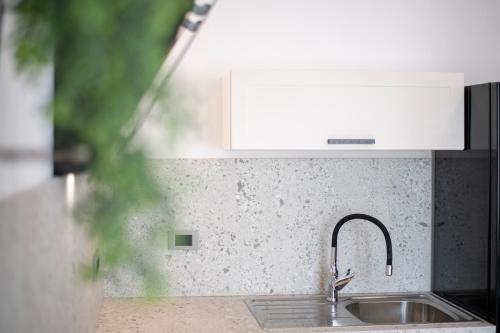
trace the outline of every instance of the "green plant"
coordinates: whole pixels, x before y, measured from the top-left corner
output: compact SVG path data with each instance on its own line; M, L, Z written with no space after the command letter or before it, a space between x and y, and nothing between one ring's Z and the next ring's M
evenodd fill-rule
M92 0L21 0L14 8L18 15L18 22L15 35L17 64L22 71L34 71L49 63L54 63L55 73L55 89L51 109L54 121L56 147L66 148L82 144L90 153L88 172L96 186L92 195L79 210L79 220L85 222L91 236L97 241L104 268L111 270L119 266L127 265L143 277L148 291L156 292L160 286L160 276L154 266L146 260L135 260L143 250L131 241L127 231L126 219L132 213L145 207L149 207L162 197L162 192L149 171L144 151L139 146L129 147L122 132L134 114L140 99L147 91L168 51L178 27L187 11L193 7L193 0L124 0L114 1Z

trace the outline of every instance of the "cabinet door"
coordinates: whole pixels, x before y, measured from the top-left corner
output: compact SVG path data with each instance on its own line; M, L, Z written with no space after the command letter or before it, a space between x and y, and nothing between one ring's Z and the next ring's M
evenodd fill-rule
M325 149L409 149L414 150L463 149L463 73L390 73L368 72L304 71L232 71L226 80L225 97L226 149L271 149L275 150L292 149L296 150Z

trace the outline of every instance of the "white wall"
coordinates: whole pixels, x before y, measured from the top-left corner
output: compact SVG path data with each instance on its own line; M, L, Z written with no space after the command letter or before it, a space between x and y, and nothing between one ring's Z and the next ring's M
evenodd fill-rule
M176 75L175 86L184 89L180 94L184 96L184 104L175 106L183 112L187 109L193 113L196 127L180 141L176 152L172 152L170 147L161 136L156 118L143 128L141 136L150 139L152 157L222 157L247 156L287 156L291 153L245 153L225 152L220 149L221 131L220 109L221 100L220 79L224 73L232 68L322 68L346 70L417 71L456 71L465 73L466 84L472 84L500 80L500 43L496 42L500 33L500 0L317 0L219 0L180 66ZM317 156L339 156L330 152L313 154ZM167 106L162 106L159 111L173 110ZM307 156L295 153L291 156Z
M15 15L7 12L3 19L3 23L0 48L0 200L32 187L49 178L52 174L52 124L51 117L46 110L53 92L53 72L50 66L41 72L39 76L33 77L26 74L21 74L17 71L14 58L11 34L15 26ZM1 152L7 150L20 153L27 152L34 152L46 154L45 158L24 157L20 158L6 158Z

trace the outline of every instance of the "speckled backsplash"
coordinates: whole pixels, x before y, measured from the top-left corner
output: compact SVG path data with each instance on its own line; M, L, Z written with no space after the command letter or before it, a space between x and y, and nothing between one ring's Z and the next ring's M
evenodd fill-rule
M170 295L224 295L318 293L323 292L328 270L329 244L333 227L340 218L351 213L366 213L378 218L388 227L393 243L394 273L392 277L385 277L385 245L381 231L368 222L352 221L345 225L339 234L339 270L350 268L357 273L356 277L343 291L350 292L417 291L430 290L431 242L431 159L209 159L205 160L153 160L153 169L159 181L172 191L173 200L152 212L131 218L130 229L134 236L140 238L147 225L176 220L177 229L199 230L199 249L195 251L167 251L154 255L159 259L162 272L167 276ZM125 270L121 273L107 278L105 284L106 294L117 296L141 296L141 288L136 277Z

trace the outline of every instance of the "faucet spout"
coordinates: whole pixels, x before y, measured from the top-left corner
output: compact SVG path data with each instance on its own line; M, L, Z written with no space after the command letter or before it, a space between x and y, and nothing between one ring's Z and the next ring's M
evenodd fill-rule
M354 276L349 269L345 274L339 275L337 267L337 242L338 234L341 228L346 222L357 219L365 220L373 223L381 230L385 238L387 255L386 260L386 276L392 276L392 242L388 231L384 224L377 219L369 215L363 214L352 214L344 217L337 223L333 231L331 247L331 278L329 282L329 289L327 297L327 300L331 302L336 303L338 299L338 292L350 282Z

